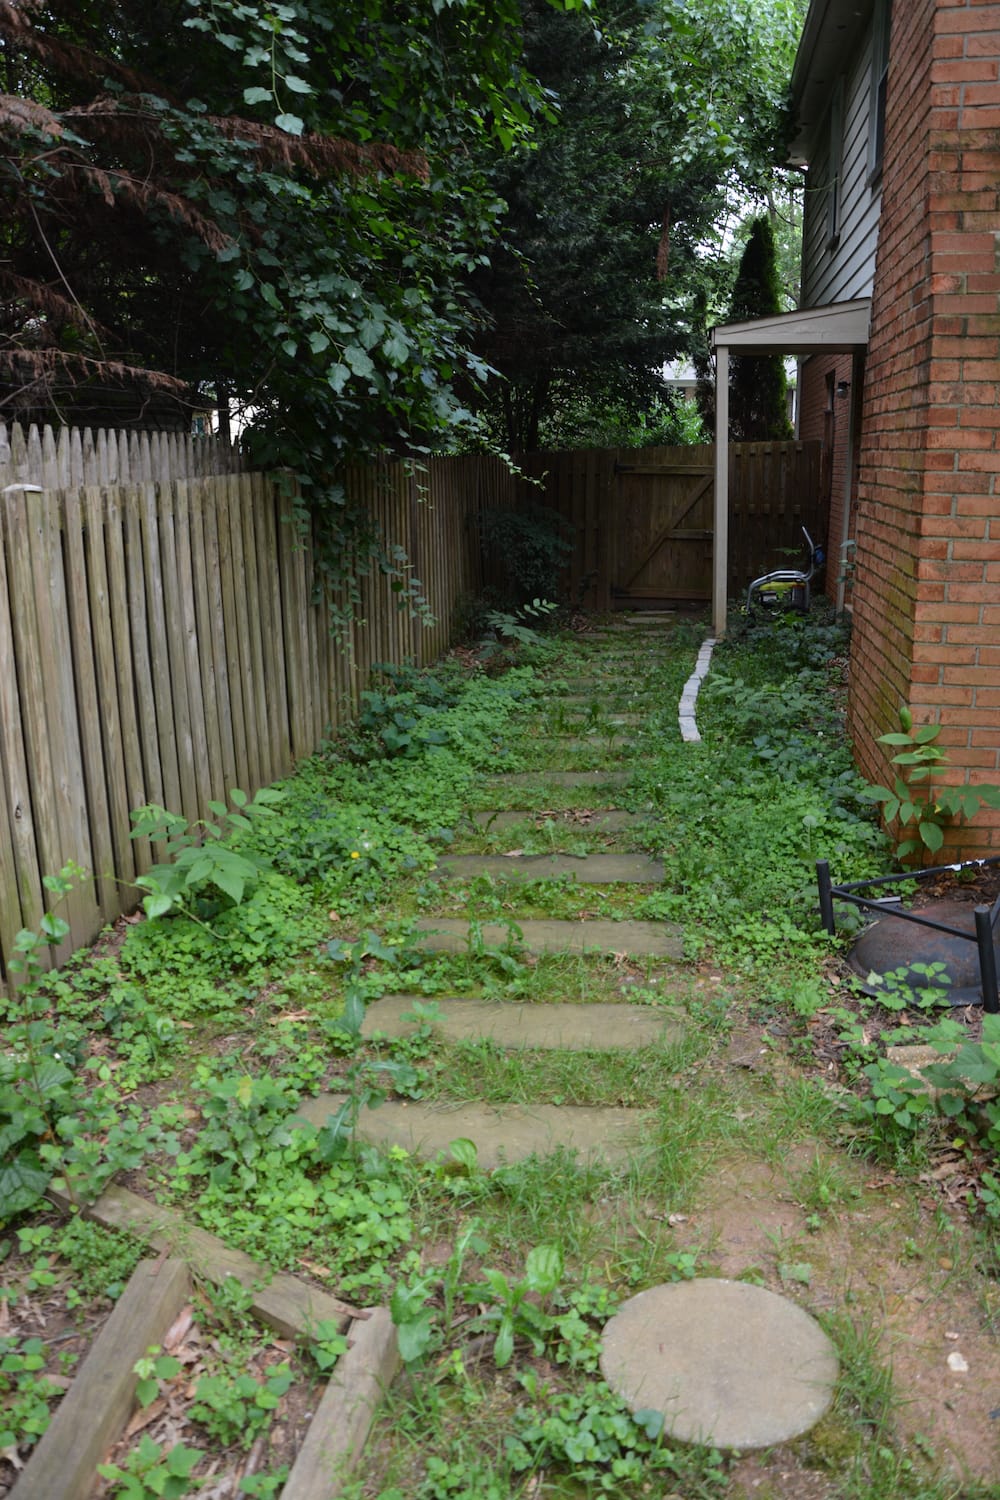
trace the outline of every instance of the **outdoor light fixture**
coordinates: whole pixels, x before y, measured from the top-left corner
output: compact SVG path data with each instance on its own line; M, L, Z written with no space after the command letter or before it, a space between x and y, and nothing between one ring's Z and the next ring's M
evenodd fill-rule
M846 398L850 388L850 382L844 379L837 381L836 388L836 395L841 398Z

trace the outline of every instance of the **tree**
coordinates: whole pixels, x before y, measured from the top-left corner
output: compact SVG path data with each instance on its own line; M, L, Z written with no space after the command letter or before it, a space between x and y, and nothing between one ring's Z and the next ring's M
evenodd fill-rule
M692 307L707 282L728 284L731 274L713 250L736 203L767 190L783 125L782 104L803 9L801 0L606 0L598 32L579 15L554 13L539 0L522 0L526 64L558 101L558 117L537 122L532 141L494 164L493 180L506 201L501 242L473 283L487 319L479 349L505 380L487 385L480 399L493 438L512 449L530 449L545 435L564 430L583 402L596 412L612 400L636 431L653 419L663 391L659 371L664 361L692 348Z
M730 437L737 441L786 440L794 434L788 417L787 382L781 354L756 357L733 357L730 368ZM779 280L775 238L769 217L762 216L754 220L739 266L730 304L728 321L739 322L778 314L785 310Z

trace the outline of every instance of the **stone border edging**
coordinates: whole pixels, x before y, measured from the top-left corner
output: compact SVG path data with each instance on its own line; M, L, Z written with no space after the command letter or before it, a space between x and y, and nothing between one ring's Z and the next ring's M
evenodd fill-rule
M699 651L694 671L685 684L679 704L678 719L682 740L687 743L702 743L695 719L695 711L699 690L708 672L713 651L717 642L714 637L709 637L703 643Z

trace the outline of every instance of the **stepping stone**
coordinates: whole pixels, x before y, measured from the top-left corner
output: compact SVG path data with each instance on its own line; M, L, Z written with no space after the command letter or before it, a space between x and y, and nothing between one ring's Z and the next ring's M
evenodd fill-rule
M669 1438L737 1450L766 1448L789 1440L810 1429L829 1408L839 1369L835 1347L813 1318L798 1305L764 1288L739 1282L708 1278L653 1287L627 1300L604 1328L600 1364L607 1383L636 1411L646 1409L662 1412Z
M572 810L530 811L507 810L494 812L484 811L473 814L473 820L479 826L489 830L504 831L529 820L540 829L547 820L568 831L584 832L592 829L610 832L622 832L644 821L639 815L621 810L609 809L592 811Z
M595 685L590 694L576 693L567 695L562 693L548 701L572 707L580 706L586 709L594 702L599 703L602 707L606 707L609 699L613 701L617 694L615 690L615 679L610 679L605 685ZM627 694L630 703L634 705L637 694ZM656 700L650 699L651 706Z
M511 786L538 786L545 783L555 786L589 788L606 785L619 786L627 784L631 779L631 772L593 771L540 771L509 773L502 773L489 778L489 784L496 787Z
M388 1101L374 1109L361 1110L354 1133L365 1142L384 1148L399 1145L422 1159L432 1159L439 1153L448 1154L450 1143L461 1137L475 1142L480 1167L488 1170L535 1155L547 1155L561 1148L577 1151L582 1158L618 1165L641 1153L654 1117L646 1111L613 1108L546 1105L427 1104L420 1102ZM325 1094L303 1102L296 1114L321 1127L346 1099L344 1095Z
M522 935L524 948L531 954L574 953L626 954L631 956L662 958L680 962L683 958L682 930L677 924L631 920L609 920L566 921L553 920L525 920L515 923ZM425 951L465 953L469 948L470 926L466 919L422 918L415 925L424 936L418 945ZM508 924L482 923L479 929L485 946L502 948L511 942Z
M685 1032L678 1022L655 1007L609 1003L577 1004L521 1004L464 998L436 999L440 1014L430 1022L436 1033L450 1041L487 1039L502 1047L606 1051L680 1042ZM392 995L369 1004L361 1032L368 1039L378 1034L391 1039L410 1035L421 1022L406 1018L416 1001L427 1004L425 997Z
M648 884L663 881L663 864L641 855L593 854L578 856L563 854L539 854L535 855L479 855L447 856L439 859L437 873L443 877L456 876L472 877L487 874L503 879L542 880L568 875L582 884L637 883Z
M616 730L612 736L596 732L588 739L569 738L556 735L540 737L537 743L544 744L550 749L556 749L564 756L571 756L577 754L611 754L619 755L624 751L634 749L634 741L622 737L622 730ZM534 774L540 775L548 774L540 770Z
M602 716L592 727L595 733L601 729L612 726L616 728L629 728L639 726L646 722L647 715L627 712L611 712ZM577 731L587 725L586 714L575 714L568 717L572 725L572 729Z

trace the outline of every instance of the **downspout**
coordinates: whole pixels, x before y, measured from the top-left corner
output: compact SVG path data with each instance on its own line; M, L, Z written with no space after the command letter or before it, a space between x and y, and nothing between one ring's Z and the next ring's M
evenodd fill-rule
M863 366L863 355L856 350L852 352L851 381L848 405L848 418L842 504L841 535L839 540L837 564L838 568L836 600L836 615L841 616L845 610L847 545L851 539L852 503L858 422Z
M728 432L729 424L729 345L716 345L714 481L713 603L713 633L716 640L725 636L727 620L727 583L729 506L728 500L729 452Z

